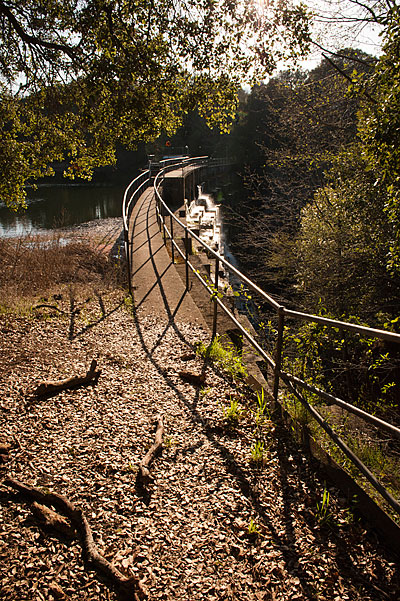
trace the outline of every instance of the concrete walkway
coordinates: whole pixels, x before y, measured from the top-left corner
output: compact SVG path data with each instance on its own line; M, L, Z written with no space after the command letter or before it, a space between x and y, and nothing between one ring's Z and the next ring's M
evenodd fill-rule
M130 219L130 238L132 245L132 277L133 293L136 309L139 313L143 312L147 315L155 315L166 323L177 321L195 324L207 328L206 322L184 285L173 264L165 246L157 224L153 188L149 187L137 201Z

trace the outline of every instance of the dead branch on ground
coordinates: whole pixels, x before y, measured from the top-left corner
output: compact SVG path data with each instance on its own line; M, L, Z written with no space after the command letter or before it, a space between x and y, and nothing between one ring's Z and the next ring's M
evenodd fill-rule
M129 578L125 577L122 573L99 553L95 544L90 526L82 509L77 507L65 497L56 493L45 493L34 487L26 485L12 478L8 478L2 482L6 486L18 491L26 500L48 506L52 506L61 513L67 517L78 534L82 550L82 554L84 562L87 566L94 570L98 576L102 577L114 587L119 596L122 601L138 601L147 597L147 593L141 582L134 576Z
M32 306L32 310L36 310L44 308L55 310L62 314L65 314L65 311L64 311L58 307L59 306L43 303L39 304L34 306Z
M39 384L37 388L33 391L32 396L35 399L44 399L55 395L64 390L71 389L86 385L90 383L96 383L101 373L101 370L96 370L97 364L96 360L93 360L88 371L85 375L79 376L76 375L66 379L58 381L49 381Z
M197 373L186 371L179 371L178 374L182 380L195 386L199 386L199 387L204 385L206 381L206 374L203 372L199 374Z
M150 448L140 463L136 481L137 487L145 489L148 484L154 481L154 479L151 475L149 469L150 465L156 456L161 453L164 433L163 417L160 414L157 418L157 425L154 444Z

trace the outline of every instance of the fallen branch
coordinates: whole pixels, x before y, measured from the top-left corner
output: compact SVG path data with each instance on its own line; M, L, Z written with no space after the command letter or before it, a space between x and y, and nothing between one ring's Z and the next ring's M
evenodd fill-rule
M193 372L185 371L179 371L178 374L182 380L191 384L195 386L199 386L199 387L204 385L206 381L206 375L204 372L199 374Z
M30 501L34 501L40 504L53 507L69 518L73 527L78 534L82 550L83 561L100 576L106 579L116 590L121 600L130 601L138 601L147 597L147 593L139 580L135 577L127 578L114 566L99 553L95 544L90 526L82 510L76 506L65 497L56 493L45 493L36 488L24 484L12 478L7 478L2 484L16 490L25 498Z
M86 385L92 382L97 382L102 370L96 370L97 364L96 360L93 360L89 369L85 375L79 376L73 376L64 380L56 381L49 381L41 383L32 393L33 398L38 399L43 399L48 398L64 390L71 389Z
M38 310L36 309L46 308L55 310L62 314L65 314L66 312L58 307L59 306L43 303L33 306L32 305L32 310Z
M140 463L136 481L137 486L145 488L148 484L154 481L154 478L150 475L149 467L152 462L157 455L161 452L164 432L163 418L160 414L157 418L157 427L155 437L155 441L146 454Z

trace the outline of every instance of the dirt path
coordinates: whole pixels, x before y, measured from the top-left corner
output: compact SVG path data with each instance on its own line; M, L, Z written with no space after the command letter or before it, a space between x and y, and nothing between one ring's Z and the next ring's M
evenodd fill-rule
M326 515L320 509L325 485L286 430L267 413L257 431L263 442L263 462L252 462L256 429L257 402L251 392L193 354L194 342L208 339L209 333L198 323L144 311L144 303L135 312L118 289L102 292L103 313L98 296L76 302L81 309L75 316L71 330L71 302L63 296L57 304L64 313L44 309L30 316L0 315L1 344L0 367L0 434L11 446L9 459L1 468L1 479L7 474L32 485L61 493L83 508L92 527L98 547L123 573L139 575L153 600L277 600L397 600L400 583L399 566L351 512L337 490L331 489ZM78 545L41 531L25 503L6 488L0 486L0 597L6 601L61 599L80 600L115 600L115 594L83 568ZM57 379L86 370L92 358L97 358L102 373L96 386L63 392L45 401L29 402L29 390L42 379ZM163 454L150 469L155 479L149 500L143 499L135 489L136 466L154 440L154 418L160 412L165 416L166 429ZM184 382L178 373L182 370L206 374L206 383L200 388ZM239 401L239 422L231 428L225 417L233 399Z

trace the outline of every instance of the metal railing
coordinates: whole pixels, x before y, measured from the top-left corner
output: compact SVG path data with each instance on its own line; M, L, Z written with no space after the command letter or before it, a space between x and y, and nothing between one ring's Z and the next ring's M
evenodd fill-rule
M129 220L136 203L147 187L148 188L152 180L152 165L150 161L148 168L145 170L132 181L125 190L122 205L122 212L124 239L125 256L126 260L127 268L128 286L129 294L132 295L132 261L131 244L129 238ZM162 160L157 164L160 173L164 173L178 168L183 169L187 167L207 164L208 156L194 158L184 157L178 160L176 157Z
M123 225L124 239L125 255L127 267L128 286L129 294L132 295L132 261L131 244L129 238L129 219L135 204L146 188L148 188L151 180L151 175L150 164L148 169L134 179L125 190L122 205L122 213Z
M208 245L170 210L164 201L160 192L165 174L171 170L189 166L187 161L175 161L164 165L154 180L154 190L157 219L165 241L169 238L173 263L177 253L185 263L186 290L189 290L189 269L208 292L214 305L212 332L213 339L217 332L218 310L223 311L273 372L272 391L276 403L282 381L287 390L294 395L341 450L380 494L396 513L400 515L400 504L375 477L369 469L337 434L328 423L304 397L298 389L313 393L323 400L340 407L400 440L400 429L393 425L351 404L312 385L282 369L283 339L285 324L289 317L341 330L353 332L368 337L400 344L400 335L395 333L291 310L280 304L253 282L222 256ZM219 273L222 266L240 282L259 296L277 315L277 333L274 353L268 353L222 301L220 295ZM207 252L208 258L214 260L214 279L212 283L200 274L190 260L192 240ZM197 164L205 163L205 157L198 157ZM129 202L125 195L124 206L128 206ZM181 232L181 239L177 235L178 227ZM131 185L137 182L142 186L138 177ZM183 251L179 244L179 240L183 241ZM193 165L197 160L191 159Z

